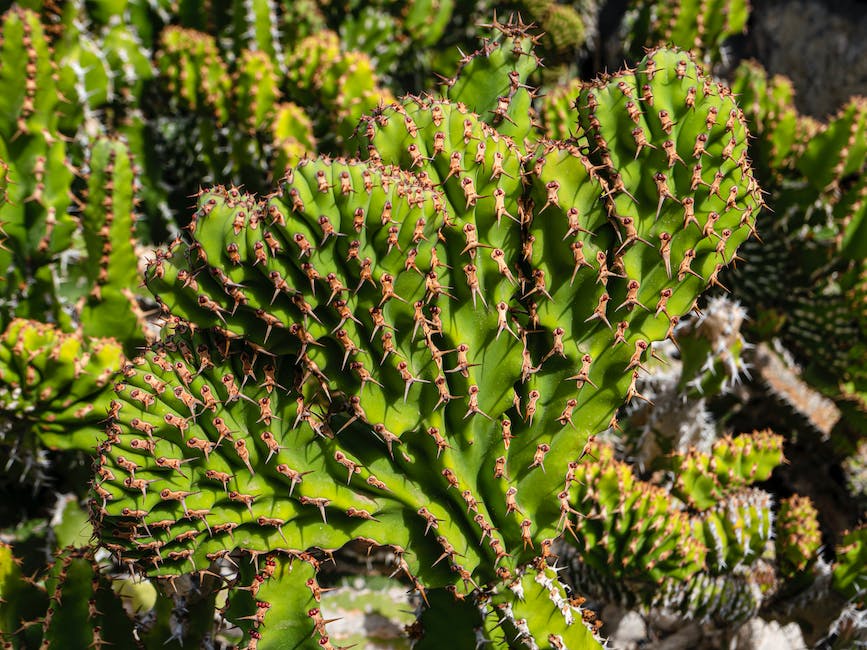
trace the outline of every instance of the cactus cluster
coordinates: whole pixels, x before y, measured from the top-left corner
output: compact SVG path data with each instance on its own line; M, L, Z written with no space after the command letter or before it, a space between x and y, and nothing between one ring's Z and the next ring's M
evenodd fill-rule
M737 590L738 576L757 569L756 562L766 563L765 548L775 532L771 496L750 484L767 479L782 459L782 438L765 431L720 439L708 454L694 450L669 456L659 466L675 478L670 485L641 480L630 465L614 458L612 447L596 443L590 451L598 461L580 466L574 496L577 503L590 506L577 540L576 570L580 584L594 584L593 589L615 599L671 609L699 618L713 618L733 622L755 614L763 599L719 599L718 590ZM780 546L782 555L791 555L790 546ZM815 553L816 547L805 543L805 551Z
M2 163L4 192L0 200L0 219L3 225L0 263L5 270L0 286L3 296L0 314L5 325L15 316L57 322L68 328L78 325L85 334L98 336L113 335L127 344L143 340L136 290L138 284L133 237L137 182L128 147L119 139L98 134L82 159L61 127L63 96L55 71L57 64L45 30L34 12L12 9L3 16L2 83L6 89L0 114L0 156ZM75 264L78 258L88 259L88 266ZM78 177L86 180L83 188Z
M86 3L70 0L4 12L0 50L0 449L15 496L34 483L34 501L1 503L0 600L0 638L8 647L160 647L164 645L341 648L328 601L333 568L357 551L412 592L407 636L415 647L595 648L610 631L596 615L608 603L731 631L758 615L789 618L839 644L860 636L865 528L836 522L826 500L785 463L811 436L764 411L755 394L786 382L772 376L784 345L804 367L803 379L834 399L832 417L790 398L840 455L858 447L867 414L863 365L867 276L864 263L864 102L856 98L825 124L792 109L793 85L743 63L729 91L701 68L728 62L723 40L745 27L745 2L632 3L622 50L634 65L590 82L566 78L579 66L591 70L597 3L516 2L508 5L543 28L489 17L481 47L465 46L487 4L439 0L276 3L272 0ZM77 484L85 456L92 460L86 498L90 524L72 507L51 509L48 484ZM845 468L857 486L857 454Z
M865 347L864 239L865 195L864 173L867 168L867 141L864 136L867 119L867 105L862 98L854 98L825 124L797 113L791 104L793 91L790 82L781 78L770 79L758 65L746 62L736 72L733 88L742 97L749 120L757 124L757 139L752 147L763 186L771 193L768 201L776 215L764 227L768 240L759 254L753 247L745 247L743 255L756 261L732 275L732 289L743 300L757 322L753 328L760 337L778 336L799 357L808 382L839 402L862 408L865 383L862 363Z

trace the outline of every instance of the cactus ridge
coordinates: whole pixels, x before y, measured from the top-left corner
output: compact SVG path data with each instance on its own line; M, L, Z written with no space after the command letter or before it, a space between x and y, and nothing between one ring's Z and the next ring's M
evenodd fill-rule
M501 34L465 61L446 98L410 97L377 110L359 126L367 145L366 159L307 158L289 170L274 193L262 199L225 186L203 191L186 235L152 260L145 277L172 334L126 366L113 403L93 497L94 516L104 545L154 576L201 570L238 548L258 556L278 548L297 556L310 548L334 549L357 537L397 548L398 567L423 596L429 588L448 587L459 595L522 581L527 561L550 558L552 540L579 525L568 493L590 436L616 423L616 409L636 396L635 382L651 351L751 232L759 198L744 151L746 132L730 94L703 78L685 52L651 51L637 68L583 87L576 112L590 141L533 141L524 106L532 98L524 80L537 62L522 26L497 26ZM487 85L470 106L463 102L480 74ZM634 137L617 136L629 124Z

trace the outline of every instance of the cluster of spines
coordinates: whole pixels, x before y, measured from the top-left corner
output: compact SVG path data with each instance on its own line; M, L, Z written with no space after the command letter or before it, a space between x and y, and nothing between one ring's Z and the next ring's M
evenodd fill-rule
M741 334L741 328L747 316L747 310L737 302L725 296L717 295L710 299L695 317L680 324L676 331L675 343L682 363L679 388L692 396L717 394L729 391L740 382L743 376L749 376L744 353L750 346Z
M701 572L684 581L667 581L655 597L655 605L666 610L684 612L692 619L702 623L713 621L719 624L741 623L756 615L767 598L776 587L776 577L772 565L761 559L750 565L737 567L720 574Z

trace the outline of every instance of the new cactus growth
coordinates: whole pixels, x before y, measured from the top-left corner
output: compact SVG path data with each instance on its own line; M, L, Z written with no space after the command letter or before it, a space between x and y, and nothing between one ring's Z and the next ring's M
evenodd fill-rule
M776 554L780 564L781 572L787 578L806 571L816 560L818 550L821 544L821 534L819 529L818 512L809 498L795 495L781 502L776 523Z
M444 97L409 97L376 110L360 125L366 159L304 158L266 199L223 187L202 191L186 236L152 259L145 280L161 306L167 329L163 341L130 362L117 386L93 492L94 521L104 544L123 560L156 577L203 570L238 549L256 558L275 551L300 557L311 548L331 551L356 538L395 548L398 570L421 595L441 587L487 612L493 607L500 627L479 629L483 639L507 631L512 646L530 638L543 647L591 647L592 638L549 568L553 539L579 536L581 510L569 497L593 435L616 423L616 408L636 396L636 382L653 351L750 233L760 201L746 155L746 130L729 91L705 78L685 52L653 50L635 68L582 87L574 112L585 139L535 142L527 111L533 92L526 82L537 63L524 25L494 23L494 36L464 62ZM563 622L542 624L523 610L538 590ZM266 644L268 628L247 629L247 647ZM297 638L309 638L309 622Z

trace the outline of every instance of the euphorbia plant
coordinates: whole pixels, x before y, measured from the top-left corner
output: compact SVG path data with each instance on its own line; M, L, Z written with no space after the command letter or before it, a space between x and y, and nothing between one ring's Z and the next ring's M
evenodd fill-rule
M650 52L635 68L582 87L573 105L578 135L568 140L538 140L529 116L533 90L525 84L538 63L524 25L493 23L493 38L464 62L442 97L407 97L366 117L359 128L360 159L309 158L288 170L274 194L259 198L225 186L203 191L187 233L151 262L145 279L165 314L164 339L124 367L99 457L91 507L101 540L122 562L169 581L189 571L216 572L215 563L232 560L240 568L225 614L244 628L247 647L332 647L321 611L315 571L324 553L355 540L393 547L399 570L432 608L413 630L423 644L499 641L514 647L594 647L579 600L571 599L553 567L555 539L581 537L581 504L574 499L576 471L593 460L588 441L616 423L617 408L637 395L636 383L657 341L664 339L751 232L760 198L746 155L746 129L729 90L704 77L686 52L662 49ZM451 627L428 624L445 610L456 612Z

